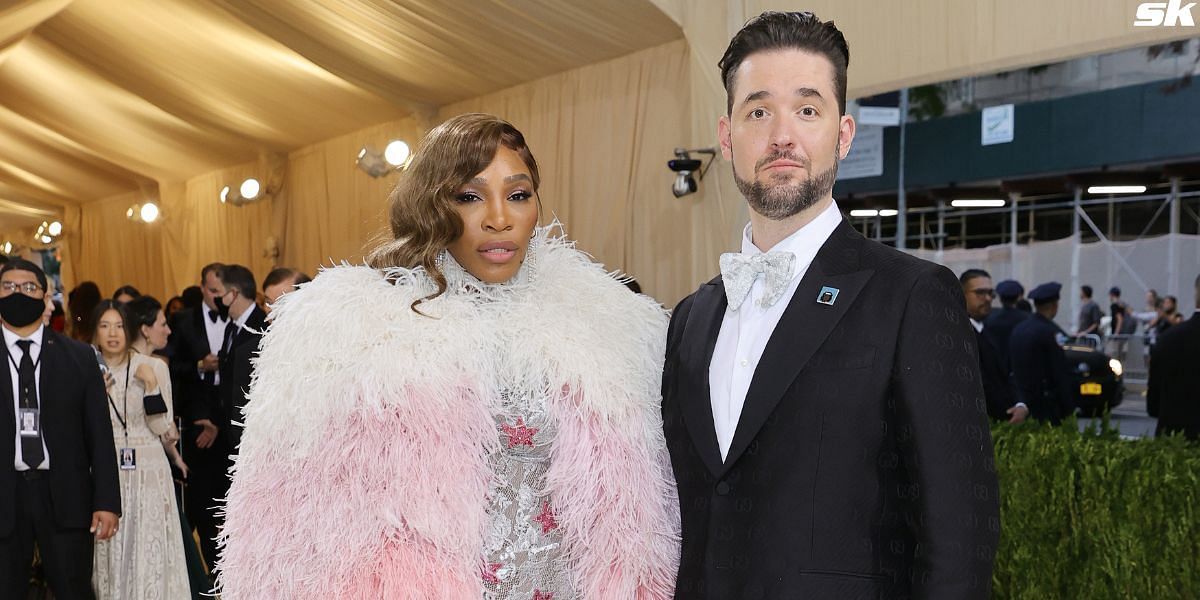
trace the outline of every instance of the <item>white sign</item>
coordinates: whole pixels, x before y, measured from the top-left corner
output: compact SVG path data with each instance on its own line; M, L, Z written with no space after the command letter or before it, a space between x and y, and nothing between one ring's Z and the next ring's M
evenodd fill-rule
M988 107L982 111L981 122L981 145L988 145L1012 142L1014 138L1014 104L1007 104L998 106Z
M1193 2L1181 6L1181 0L1171 0L1167 2L1145 2L1140 4L1136 10L1136 16L1133 26L1154 27L1158 26L1173 27L1180 25L1191 27L1195 26L1191 10L1197 3Z
M838 181L853 179L880 176L883 172L883 126L863 126L858 128L847 156L839 163L838 176Z
M900 111L898 107L869 107L865 106L859 108L857 123L861 125L898 126L900 122Z

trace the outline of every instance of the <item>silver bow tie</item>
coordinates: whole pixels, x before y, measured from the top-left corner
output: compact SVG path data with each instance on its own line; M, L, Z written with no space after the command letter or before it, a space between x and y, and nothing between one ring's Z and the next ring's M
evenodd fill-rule
M775 304L785 292L791 278L796 256L790 252L770 252L763 254L748 255L737 253L725 253L720 256L720 267L729 307L732 311L737 311L745 300L757 278L762 275L764 280L765 292L758 304L765 309Z

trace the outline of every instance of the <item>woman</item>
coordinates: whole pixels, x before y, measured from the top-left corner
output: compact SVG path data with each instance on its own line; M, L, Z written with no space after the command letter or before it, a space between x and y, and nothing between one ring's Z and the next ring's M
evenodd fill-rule
M172 418L170 406L162 397L160 386L167 386L170 380L157 373L154 364L161 361L133 351L128 342L135 335L123 304L105 299L96 306L93 319L95 330L93 342L99 349L107 370L107 392L119 467L123 513L120 527L113 539L97 543L94 558L93 583L98 599L183 598L190 595L177 510L173 496L172 475L159 438L168 432Z
M70 319L70 334L72 338L85 343L92 343L93 334L95 325L91 320L95 308L102 298L99 288L94 282L86 281L81 283L68 294L68 311Z
M548 227L538 229L538 169L519 131L494 116L474 114L457 117L431 130L391 197L391 238L369 255L369 265L327 268L314 281L280 298L261 348L228 503L218 571L222 598L631 599L672 597L678 560L678 508L661 429L659 393L666 315L650 298L635 295Z

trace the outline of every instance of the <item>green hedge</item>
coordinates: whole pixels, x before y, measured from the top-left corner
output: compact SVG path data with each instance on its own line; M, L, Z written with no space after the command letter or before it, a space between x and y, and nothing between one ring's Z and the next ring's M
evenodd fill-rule
M992 429L1001 490L1002 534L994 571L993 597L1019 599L1084 598L1200 598L1200 445L1185 443L1181 438L1124 440L1104 423L1082 433L1074 421L1057 428L1029 424L1017 426L1000 425Z

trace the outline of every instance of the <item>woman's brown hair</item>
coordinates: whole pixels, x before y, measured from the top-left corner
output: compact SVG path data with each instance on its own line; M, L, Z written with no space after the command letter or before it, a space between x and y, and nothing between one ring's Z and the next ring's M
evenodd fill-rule
M521 132L504 120L489 114L471 113L454 117L436 127L425 136L389 198L389 235L370 252L366 262L373 268L382 269L396 267L410 268L423 267L438 287L436 292L413 303L412 307L443 294L447 288L447 282L436 261L438 255L463 234L463 224L454 207L455 197L461 187L489 166L501 145L518 153L530 173L535 194L540 184L538 168Z

